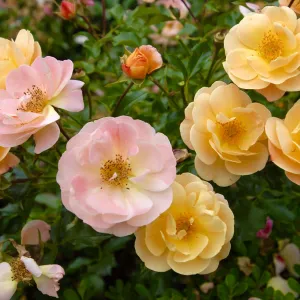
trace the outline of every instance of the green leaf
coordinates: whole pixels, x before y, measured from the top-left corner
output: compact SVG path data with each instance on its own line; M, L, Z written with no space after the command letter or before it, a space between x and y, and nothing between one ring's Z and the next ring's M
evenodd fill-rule
M183 75L186 80L188 76L187 70L181 59L174 55L166 55L166 57L170 64L174 66L177 69L182 72Z
M77 293L74 290L68 289L64 291L63 295L66 300L81 300Z
M217 286L217 293L220 300L228 300L229 298L228 299L229 292L228 288L224 285L221 284Z
M289 287L297 293L300 294L300 283L293 278L289 278L288 281L288 283Z
M134 47L138 47L141 43L140 39L139 38L135 33L131 32L121 32L121 33L113 38L113 42L114 46L121 45Z
M0 175L0 190L4 190L8 189L11 185L11 184L4 176Z
M150 300L152 299L151 294L145 286L141 284L136 284L135 289L138 294L146 299Z
M234 275L230 274L226 276L225 281L226 284L229 289L232 290L236 282L236 279Z
M243 294L247 291L248 287L248 284L246 283L237 283L236 287L235 287L233 292L233 296L239 296Z
M138 6L135 10L132 15L132 17L133 23L135 19L138 20L142 19L145 24L149 25L158 24L165 21L172 20L172 18L168 10L164 9L163 7L151 6L150 7L144 6Z
M35 198L35 202L42 204L50 208L57 209L61 206L61 202L60 198L53 194L49 193L39 193Z
M118 84L124 82L132 80L123 73L122 74L117 81L110 83L106 84L105 87L110 87L116 84Z
M259 287L261 287L267 284L271 277L271 276L270 272L266 271L264 271L259 281Z
M87 73L85 74L90 74L94 72L95 70L95 65L92 63L87 62L83 61L77 61L74 63L74 67L76 68L80 68L82 69Z
M263 204L268 212L272 217L278 221L285 222L293 222L295 219L295 213L290 210L285 206L277 203L275 201L269 200L267 200L263 202Z

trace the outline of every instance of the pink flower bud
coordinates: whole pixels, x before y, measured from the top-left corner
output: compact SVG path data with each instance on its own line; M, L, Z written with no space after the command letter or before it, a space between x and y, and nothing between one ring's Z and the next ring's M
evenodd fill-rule
M72 2L64 0L61 2L59 15L63 18L67 20L69 20L75 17L76 13L76 5Z
M80 0L81 4L82 4L86 6L94 6L95 2L94 4L94 0Z
M267 219L266 223L265 228L262 229L258 231L256 235L258 238L265 239L269 238L269 237L272 232L273 224L273 220L268 217L267 218Z

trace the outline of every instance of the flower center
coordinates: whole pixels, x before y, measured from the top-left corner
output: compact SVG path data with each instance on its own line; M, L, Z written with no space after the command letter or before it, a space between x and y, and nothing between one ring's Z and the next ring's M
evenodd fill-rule
M191 215L186 213L182 213L176 221L176 225L177 237L180 239L184 238L187 234L191 232L193 228L194 219Z
M18 109L26 112L41 113L45 107L46 105L46 93L39 88L33 84L32 89L28 89L24 94L24 98L25 98L21 103Z
M282 41L278 36L277 34L270 30L269 31L265 33L263 38L258 48L258 52L261 57L269 62L277 58L283 54L284 46Z
M102 181L112 186L119 187L123 188L128 186L128 180L131 173L131 167L128 161L129 160L122 159L124 158L120 155L116 155L115 159L106 161L102 167L100 169L100 174Z
M32 275L26 268L24 264L20 259L21 258L15 258L17 259L13 259L10 263L11 269L13 274L11 279L18 282L31 281L32 279Z
M243 125L239 120L235 119L226 123L222 123L218 122L218 125L221 139L224 143L233 144L237 143L242 134L245 132L245 129Z

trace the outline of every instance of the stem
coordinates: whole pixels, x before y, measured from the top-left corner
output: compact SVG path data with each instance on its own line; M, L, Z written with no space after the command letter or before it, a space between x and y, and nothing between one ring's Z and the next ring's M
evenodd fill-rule
M178 40L180 44L190 57L192 54L190 50L181 39L178 35L177 41Z
M169 99L170 99L174 106L178 109L180 109L180 108L176 102L174 100L168 91L155 79L150 76L149 79L164 93L165 93L168 98Z
M68 117L76 123L81 127L84 125L75 118L67 112L65 111L60 111L60 113L66 116L67 117Z
M212 63L211 63L209 71L205 81L207 85L209 83L209 79L211 75L214 65L215 65L217 56L220 49L221 48L217 46L217 48L215 45L215 49L212 57Z
M182 86L181 89L181 93L184 105L187 106L188 106L188 104L185 94L184 90L184 86Z
M17 179L10 182L13 184L26 183L26 182L31 181L37 181L41 179L55 179L55 177L30 177L32 178Z
M67 140L68 142L70 139L70 137L69 136L63 128L59 120L58 123L57 121L60 130L62 134Z
M197 19L190 8L185 1L186 0L181 0L183 4L184 4L187 9L189 13L196 23L198 23L198 20Z
M106 5L105 0L102 0L102 36L105 36L106 32Z
M98 35L97 34L92 26L92 25L87 17L83 15L79 15L79 17L81 17L85 22L88 26L88 30L91 35L92 33L92 36L96 39L98 39Z
M114 116L116 116L116 113L123 99L124 99L126 95L130 90L133 86L134 84L132 81L120 97L117 102L113 110L111 115Z
M88 87L87 90L88 103L89 107L89 120L93 119L92 118L93 110L92 105L92 101L90 91Z
M288 6L289 7L291 7L295 1L296 0L291 0Z

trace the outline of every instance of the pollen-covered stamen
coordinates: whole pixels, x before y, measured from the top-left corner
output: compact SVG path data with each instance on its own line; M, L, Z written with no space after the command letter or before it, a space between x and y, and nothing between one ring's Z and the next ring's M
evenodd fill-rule
M177 236L180 240L187 236L193 229L194 219L190 214L186 213L182 213L176 220L176 228Z
M46 93L38 87L34 85L33 85L31 89L29 89L25 92L24 93L24 97L25 99L23 100L17 110L21 110L26 112L41 113L45 107L46 105Z
M224 123L219 122L217 123L220 135L221 142L230 144L234 144L238 142L238 141L245 132L245 128L240 120L234 119L228 122Z
M115 159L106 161L102 167L100 169L100 174L102 181L112 186L120 187L123 188L128 187L128 181L132 170L131 169L130 163L120 155L116 155Z
M269 62L277 58L283 54L284 46L283 42L276 33L270 30L264 34L264 35L262 40L259 45L257 50L259 54L261 57Z
M26 268L24 264L20 259L21 258L15 258L9 263L11 267L12 274L13 274L11 279L14 281L21 282L31 281L32 279L32 275Z

